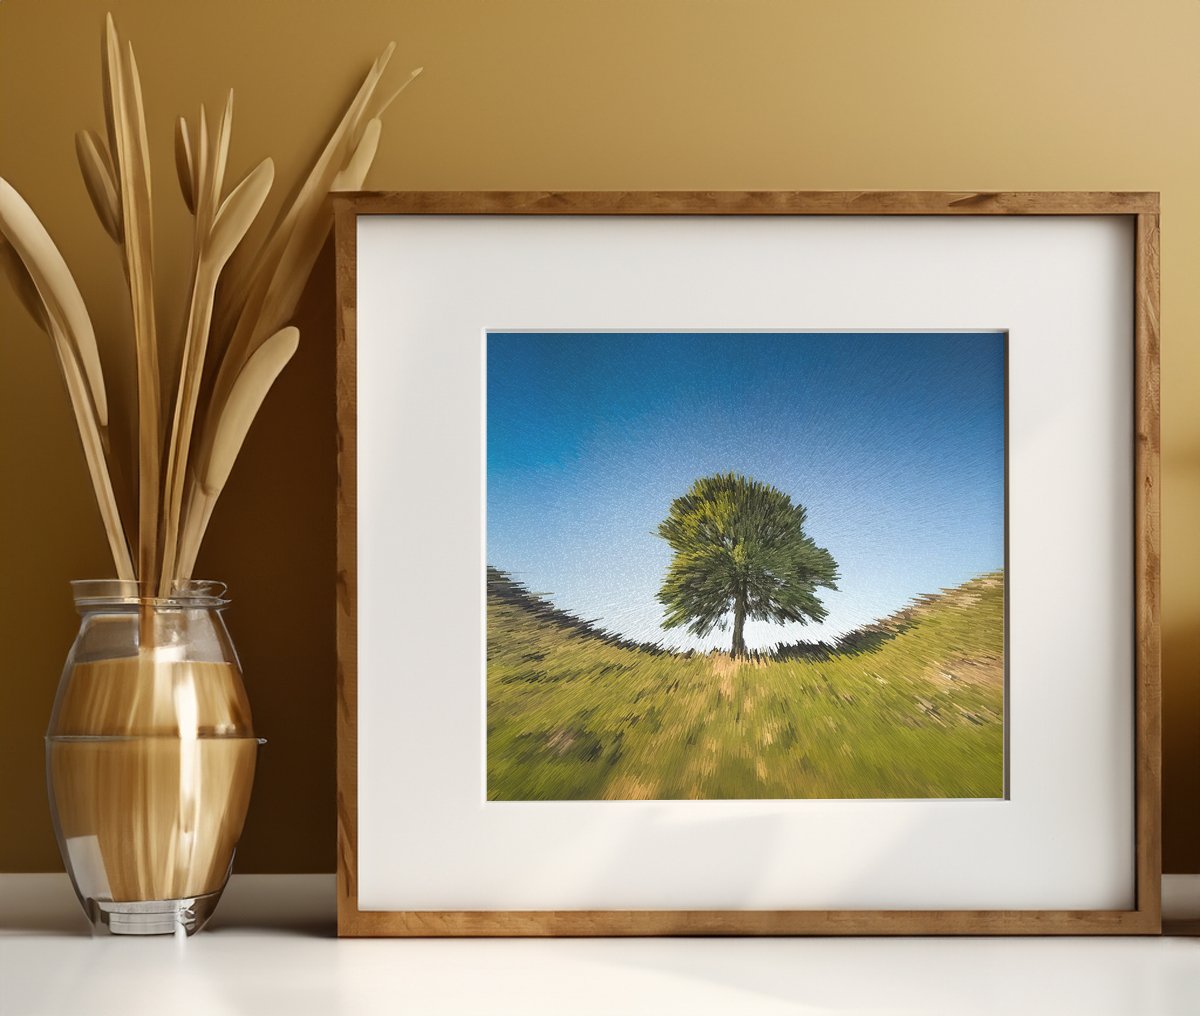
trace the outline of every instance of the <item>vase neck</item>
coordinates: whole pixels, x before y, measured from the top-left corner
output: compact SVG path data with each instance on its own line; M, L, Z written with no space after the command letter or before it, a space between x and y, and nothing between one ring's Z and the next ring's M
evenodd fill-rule
M228 587L222 582L190 579L176 581L168 595L161 595L161 590L149 583L117 579L74 580L71 584L76 606L81 613L96 611L121 611L134 609L175 610L221 609L230 602L225 595Z

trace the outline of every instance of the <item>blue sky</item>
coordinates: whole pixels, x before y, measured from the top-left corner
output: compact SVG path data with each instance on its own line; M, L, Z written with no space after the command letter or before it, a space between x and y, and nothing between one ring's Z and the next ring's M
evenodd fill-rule
M1004 333L748 333L569 333L490 333L487 337L487 560L568 611L627 637L679 648L728 648L728 631L698 638L681 629L663 630L657 593L670 561L670 548L655 532L673 500L702 475L733 471L773 484L807 508L807 533L839 562L839 591L821 590L829 616L821 625L747 623L746 642L753 649L799 640L829 639L896 610L916 595L946 588L1004 565Z

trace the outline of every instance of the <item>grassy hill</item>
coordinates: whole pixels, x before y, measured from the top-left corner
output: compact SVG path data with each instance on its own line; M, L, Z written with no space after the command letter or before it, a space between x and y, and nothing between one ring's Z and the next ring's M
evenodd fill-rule
M981 576L953 590L921 598L893 616L829 644L797 644L751 660L735 661L725 653L676 653L623 640L555 608L493 568L488 570L487 791L489 800L555 800L1000 797L1003 793L1003 577L1000 572Z

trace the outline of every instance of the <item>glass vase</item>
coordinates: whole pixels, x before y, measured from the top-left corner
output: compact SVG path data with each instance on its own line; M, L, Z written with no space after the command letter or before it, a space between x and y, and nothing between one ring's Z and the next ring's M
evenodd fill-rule
M225 585L191 580L177 585L169 597L148 596L138 582L96 579L71 583L81 623L61 678L46 737L47 782L54 825L63 860L85 912L96 927L117 934L195 933L209 919L225 887L248 807L258 747L237 656L222 617Z

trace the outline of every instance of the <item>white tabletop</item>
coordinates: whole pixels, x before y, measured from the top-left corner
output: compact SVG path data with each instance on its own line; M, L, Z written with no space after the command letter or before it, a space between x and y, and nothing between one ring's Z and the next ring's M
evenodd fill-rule
M92 937L64 875L0 875L0 1014L7 1016L54 1014L289 1014L521 1014L760 1014L1008 1014L1194 1016L1200 1012L1200 938L1046 939L656 939L530 940L337 940L335 934L333 876L235 876L209 928L191 939Z

